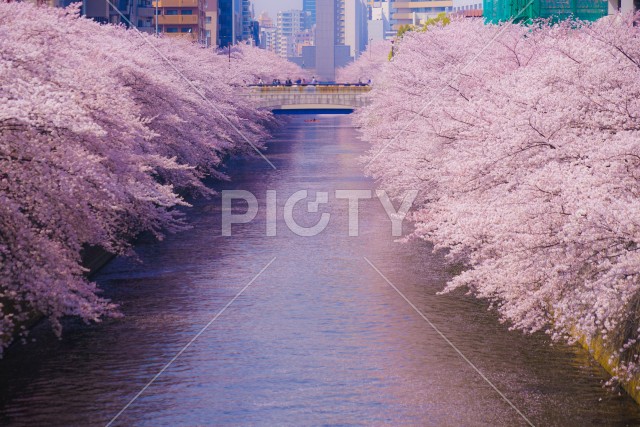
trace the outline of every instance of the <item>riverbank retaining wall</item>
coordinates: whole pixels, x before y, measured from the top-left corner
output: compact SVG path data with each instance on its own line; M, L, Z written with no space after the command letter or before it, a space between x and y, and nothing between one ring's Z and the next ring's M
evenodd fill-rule
M612 357L613 352L606 346L603 340L599 336L588 341L583 336L579 341L583 348L587 350L598 363L611 375L615 375L615 372L618 365L618 360L614 357ZM636 375L628 382L621 384L622 388L640 405L640 375Z

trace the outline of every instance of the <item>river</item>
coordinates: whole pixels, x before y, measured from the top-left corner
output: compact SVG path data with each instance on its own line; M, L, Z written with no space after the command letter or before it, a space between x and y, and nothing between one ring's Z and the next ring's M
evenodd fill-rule
M232 236L221 235L221 197L194 201L187 218L193 228L160 241L142 239L136 246L137 259L116 258L96 278L108 297L120 304L124 317L93 325L66 320L63 339L57 340L44 324L36 328L27 344L13 346L0 363L0 426L105 426L181 351L185 350L113 422L113 426L310 425L514 426L531 424L543 426L640 425L640 410L628 396L603 389L606 374L581 348L551 344L545 335L526 336L507 329L485 303L463 294L438 295L449 277L442 255L432 253L427 242L398 243L391 233L391 223L377 197L360 201L359 236L348 236L349 201L335 198L335 190L374 190L374 183L363 176L359 158L367 148L347 116L318 116L319 122L306 122L307 116L293 116L268 144L267 155L277 170L259 158L237 160L230 169L231 182L217 183L216 188L247 190L256 196L260 208L254 221L232 225ZM293 217L301 224L313 226L324 211L331 214L327 228L316 236L300 236L287 229L282 209L288 197L300 190L308 190L312 201L317 192L328 192L328 203L318 205L318 212L308 212L306 202L296 204ZM267 236L267 190L277 191L276 236ZM239 201L233 212L240 213L247 207ZM400 293L425 315L423 319ZM224 312L210 321L236 296Z

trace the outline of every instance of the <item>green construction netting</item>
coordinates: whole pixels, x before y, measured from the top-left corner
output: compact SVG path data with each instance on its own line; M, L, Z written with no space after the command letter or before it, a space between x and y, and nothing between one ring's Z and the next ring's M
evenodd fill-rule
M583 20L596 20L608 14L608 5L607 1L597 0L534 0L530 4L530 0L483 0L484 15L485 19L488 23L497 23L510 20L512 17L516 17L515 21L519 22L526 21L537 18L551 18L555 20L560 20L572 17Z

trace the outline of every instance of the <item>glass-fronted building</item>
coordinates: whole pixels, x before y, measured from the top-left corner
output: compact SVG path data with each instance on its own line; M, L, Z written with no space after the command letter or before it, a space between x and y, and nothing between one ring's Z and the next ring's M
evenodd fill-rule
M220 47L226 47L242 40L242 0L218 0L219 12L219 35L218 39Z
M305 12L309 14L308 22L307 22L305 27L308 28L312 28L316 23L316 0L303 0L303 12Z
M484 0L483 5L483 11L485 19L489 23L496 23L508 21L512 19L517 22L524 22L539 18L549 18L557 20L561 20L571 18L593 21L605 16L609 13L609 2L605 0L535 0L531 3L530 0Z

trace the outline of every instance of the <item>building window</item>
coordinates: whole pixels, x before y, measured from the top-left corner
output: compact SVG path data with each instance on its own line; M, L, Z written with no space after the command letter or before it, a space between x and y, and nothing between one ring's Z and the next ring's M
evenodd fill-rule
M181 12L182 15L193 15L193 10L189 9L182 9Z
M169 10L165 10L165 15L178 15L178 10L176 9L167 9Z
M211 32L210 30L206 30L206 37L209 38L211 37Z
M211 16L207 16L206 18L206 22L207 24L211 24L212 22L212 18Z
M166 28L165 32L168 33L178 33L178 28L176 27L169 27L167 28Z
M190 27L182 27L181 30L182 33L190 33L192 32L192 28Z

